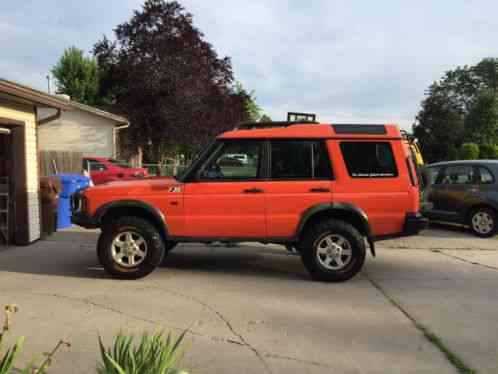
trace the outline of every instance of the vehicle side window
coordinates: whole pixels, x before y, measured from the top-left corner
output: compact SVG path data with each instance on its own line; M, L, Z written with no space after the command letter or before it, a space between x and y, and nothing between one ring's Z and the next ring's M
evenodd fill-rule
M103 164L97 161L92 159L87 159L89 171L106 171L107 169L107 167Z
M398 172L390 142L341 142L340 147L349 175L353 178L381 178L398 177Z
M296 140L277 140L271 142L271 178L275 180L297 180L320 179L330 179L332 174L331 170L330 161L325 143L322 141Z
M201 169L199 175L200 179L205 180L252 180L261 178L261 159L263 144L261 141L229 141L224 144L207 162Z
M493 175L487 168L483 167L479 167L480 181L481 184L490 184L494 183L494 177Z
M456 185L467 184L471 184L475 182L475 175L473 166L448 166L445 170L440 182L440 184L451 184Z
M427 181L429 186L437 184L441 184L442 176L441 177L441 172L442 168L440 167L430 167L426 169L425 174L427 178Z

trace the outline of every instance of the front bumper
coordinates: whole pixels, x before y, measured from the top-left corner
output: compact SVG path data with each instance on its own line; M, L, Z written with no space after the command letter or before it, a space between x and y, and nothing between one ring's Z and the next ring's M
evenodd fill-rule
M85 213L79 212L72 212L71 219L72 223L85 228L89 229L93 229L98 227L96 223L91 216Z
M403 232L403 236L417 235L421 231L428 227L428 219L423 216L419 213L406 213L404 228Z

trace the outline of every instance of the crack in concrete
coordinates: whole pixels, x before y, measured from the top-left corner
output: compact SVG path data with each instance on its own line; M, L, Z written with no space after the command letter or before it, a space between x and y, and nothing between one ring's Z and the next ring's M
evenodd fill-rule
M308 365L332 369L333 367L327 364L322 363L314 361L306 360L301 359L292 357L275 354L269 353L264 353L264 356L269 358L285 360L296 362Z
M265 368L267 372L271 374L272 371L261 352L253 346L246 340L242 334L236 331L227 317L226 317L219 311L207 303L193 296L189 295L176 291L161 287L156 285L152 286L149 285L145 287L159 290L173 295L181 297L199 304L213 313L225 324L232 334L238 338L248 349L252 351L261 362Z
M240 342L230 339L219 337L215 337L194 331L189 328L187 329L169 325L150 319L124 312L118 309L102 304L93 301L88 298L81 298L64 295L55 293L33 292L35 294L70 300L79 302L112 312L121 315L125 317L144 322L148 323L155 326L164 326L171 330L175 330L183 333L186 329L188 334L197 337L206 338L212 341L224 343L233 344L240 346L244 346L244 344Z
M371 285L381 293L387 301L403 314L424 337L444 355L451 365L452 365L461 373L476 374L475 370L469 368L456 353L447 348L440 338L433 333L425 326L421 323L402 306L400 302L396 300L393 296L389 295L385 289L380 284L375 281L367 274L363 272L362 274L371 284Z
M434 249L435 250L431 250L431 252L437 253L450 258L466 263L473 265L490 269L494 270L498 270L498 267L493 266L484 264L477 262L472 261L461 257L443 252L442 250Z

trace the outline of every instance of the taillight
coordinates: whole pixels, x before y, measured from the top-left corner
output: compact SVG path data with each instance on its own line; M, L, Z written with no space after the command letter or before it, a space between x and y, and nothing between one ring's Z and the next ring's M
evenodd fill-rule
M413 161L411 157L407 157L406 159L406 163L410 178L412 186L417 186L418 182L417 176L415 171L414 169L414 165Z

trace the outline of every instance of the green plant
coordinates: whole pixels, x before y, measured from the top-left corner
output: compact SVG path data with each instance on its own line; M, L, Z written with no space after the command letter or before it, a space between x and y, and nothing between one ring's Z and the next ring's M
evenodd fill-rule
M479 156L479 147L477 144L473 143L463 143L459 151L459 158L463 160L470 160L477 159Z
M173 367L181 356L180 346L186 334L185 330L176 341L172 340L171 333L166 338L163 332L158 332L152 335L145 332L142 336L138 345L134 345L134 338L132 334L128 336L120 332L117 336L112 347L106 349L100 335L99 342L101 352L102 362L101 366L97 368L97 373L102 374L187 374L186 372L175 369Z
M0 374L10 374L13 370L17 359L22 350L25 338L23 337L18 338L14 346L9 348L3 354L3 345L6 334L11 329L11 316L18 311L18 307L14 305L6 305L4 308L4 320L1 328L0 329ZM21 370L19 374L44 374L51 364L54 356L58 349L63 345L70 346L70 344L64 341L60 340L50 353L45 353L45 359L39 368L36 368L34 359L27 365L25 369Z

